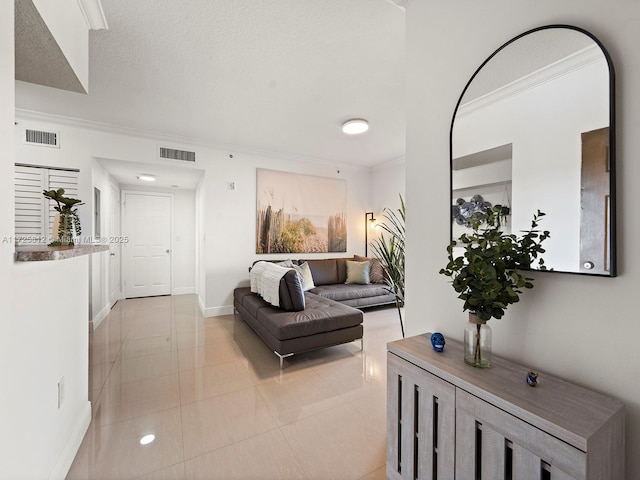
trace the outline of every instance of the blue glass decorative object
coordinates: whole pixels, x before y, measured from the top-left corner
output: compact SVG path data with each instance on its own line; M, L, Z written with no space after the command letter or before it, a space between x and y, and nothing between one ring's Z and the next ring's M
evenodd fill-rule
M435 332L430 336L431 343L433 347L436 352L441 352L445 349L444 348L446 342L444 337L443 334L439 333L440 332Z

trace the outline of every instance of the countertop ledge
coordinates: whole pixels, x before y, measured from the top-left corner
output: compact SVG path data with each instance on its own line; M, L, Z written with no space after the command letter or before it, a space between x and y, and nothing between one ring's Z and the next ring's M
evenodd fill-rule
M65 260L66 259L81 256L108 250L110 245L104 244L96 244L94 245L60 246L61 247L36 246L17 246L15 252L15 261L27 262L34 261Z

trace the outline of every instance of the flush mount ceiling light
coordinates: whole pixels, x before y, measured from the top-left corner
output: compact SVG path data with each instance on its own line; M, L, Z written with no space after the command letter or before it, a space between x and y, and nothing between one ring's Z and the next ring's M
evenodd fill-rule
M156 179L154 175L150 174L141 174L137 176L137 179L140 180L148 182L154 182Z
M155 440L155 435L151 434L149 434L142 437L139 442L142 445L147 445L151 443Z
M363 119L351 119L343 123L342 127L342 131L346 134L351 134L349 135L364 133L369 129L367 120Z

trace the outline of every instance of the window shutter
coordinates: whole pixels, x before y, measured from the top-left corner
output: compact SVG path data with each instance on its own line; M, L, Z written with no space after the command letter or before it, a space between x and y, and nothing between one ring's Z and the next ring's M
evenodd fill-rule
M15 226L16 244L31 238L43 237L45 231L43 227L45 223L45 214L46 210L45 199L42 192L46 184L46 170L35 168L15 166Z
M78 198L78 171L58 170L48 170L48 185L47 190L63 188L65 191L64 197ZM48 205L48 223L45 230L52 239L58 235L52 232L54 220L56 213L55 209L56 203L45 198L41 195Z
M15 165L15 230L16 244L45 244L51 242L53 238L52 231L53 223L56 212L54 208L56 203L45 198L42 193L45 190L65 188L65 196L77 198L78 192L78 171L45 168L21 165Z

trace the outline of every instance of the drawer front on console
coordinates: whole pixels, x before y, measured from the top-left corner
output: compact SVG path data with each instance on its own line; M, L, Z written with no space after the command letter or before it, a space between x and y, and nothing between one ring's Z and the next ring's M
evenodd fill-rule
M582 480L586 478L586 457L585 453L480 399L458 388L456 395L456 479L493 480Z
M393 354L388 354L387 385L387 479L430 479L437 480L454 478L455 460L455 387L447 382L399 358Z

